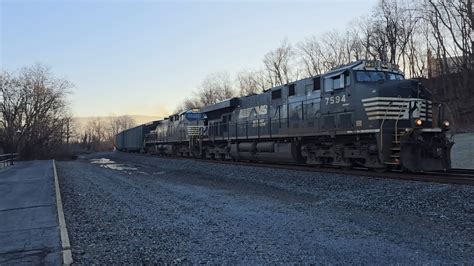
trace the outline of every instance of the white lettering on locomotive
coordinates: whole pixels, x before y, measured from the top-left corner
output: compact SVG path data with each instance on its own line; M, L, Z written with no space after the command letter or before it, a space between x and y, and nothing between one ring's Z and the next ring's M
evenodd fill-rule
M259 106L253 107L241 109L239 112L238 118L240 119L244 118L248 118L254 109L257 115L266 115L268 111L268 106L266 105L261 105Z
M328 105L343 103L347 102L346 101L346 95L344 94L342 95L338 95L329 97L325 97L325 104Z

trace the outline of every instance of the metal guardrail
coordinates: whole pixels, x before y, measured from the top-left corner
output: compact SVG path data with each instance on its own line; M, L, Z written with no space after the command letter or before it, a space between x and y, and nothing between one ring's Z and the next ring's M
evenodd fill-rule
M3 168L9 165L13 165L15 160L17 160L19 154L17 153L11 153L9 154L1 154L0 157L0 168Z

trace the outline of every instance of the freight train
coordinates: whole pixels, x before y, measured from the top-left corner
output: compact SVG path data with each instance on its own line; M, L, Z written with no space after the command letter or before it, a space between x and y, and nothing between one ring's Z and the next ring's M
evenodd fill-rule
M116 137L116 149L120 151L136 151L162 155L206 158L211 159L257 161L292 164L303 164L346 168L363 167L379 171L394 169L413 172L446 170L451 168L450 153L453 142L447 135L450 126L445 105L433 102L431 92L416 80L405 79L398 66L378 61L361 60L333 69L326 73L268 89L259 94L232 98L195 110L189 110L171 115L163 120L156 121L121 132Z

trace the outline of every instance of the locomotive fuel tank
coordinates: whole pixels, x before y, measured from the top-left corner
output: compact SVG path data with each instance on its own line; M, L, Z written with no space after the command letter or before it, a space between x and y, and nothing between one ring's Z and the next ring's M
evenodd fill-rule
M263 142L245 142L237 144L231 144L230 154L233 159L241 160L262 161L272 162L289 163L293 163L298 162L298 158L299 160L297 145L294 143L279 143L271 141L267 141Z

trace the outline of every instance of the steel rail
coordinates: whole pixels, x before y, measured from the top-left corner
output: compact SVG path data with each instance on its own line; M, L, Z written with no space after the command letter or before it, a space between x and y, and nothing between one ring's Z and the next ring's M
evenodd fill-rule
M450 184L474 185L474 169L464 169L454 168L448 171L430 172L422 172L414 173L398 171L376 172L366 168L360 167L349 169L344 169L333 167L325 167L303 164L282 164L263 162L238 161L200 158L175 156L168 156L152 154L137 154L141 156L151 156L161 158L165 158L183 160L192 160L202 162L235 165L255 167L271 168L275 169L292 170L311 172L364 176L373 178L406 180L428 182Z
M362 168L344 169L332 167L320 167L302 164L277 164L262 162L225 161L200 159L201 158L182 158L185 159L192 159L202 161L229 164L233 164L247 166L274 168L292 170L339 174L365 176L373 178L383 178L407 180L429 182L452 184L474 185L474 170L468 169L456 169L455 171L437 172L427 172L413 173L397 171L379 172L372 171L366 168ZM457 173L462 170L461 174Z

